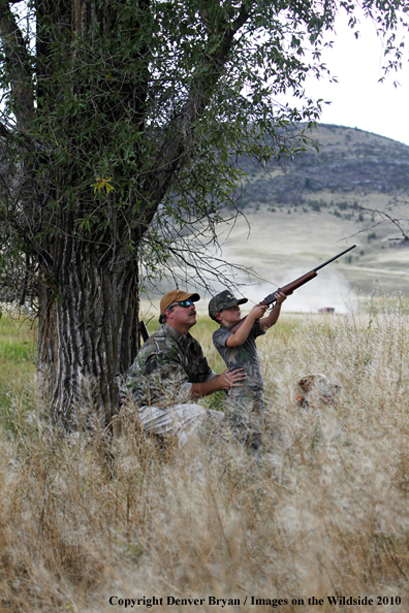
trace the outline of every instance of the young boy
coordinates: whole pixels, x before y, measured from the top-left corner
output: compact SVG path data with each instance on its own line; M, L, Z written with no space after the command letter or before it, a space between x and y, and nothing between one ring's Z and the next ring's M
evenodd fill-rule
M263 415L264 409L263 381L260 361L255 341L257 337L265 333L267 329L276 323L279 317L282 303L287 297L279 292L276 304L267 316L263 317L269 306L255 305L239 327L234 331L229 330L242 319L239 305L249 302L247 298L237 299L227 289L212 298L208 306L209 316L220 324L220 328L213 333L213 343L229 369L243 368L246 374L246 378L241 387L232 388L229 393L226 409L226 413L234 436L243 444L258 455L262 450Z

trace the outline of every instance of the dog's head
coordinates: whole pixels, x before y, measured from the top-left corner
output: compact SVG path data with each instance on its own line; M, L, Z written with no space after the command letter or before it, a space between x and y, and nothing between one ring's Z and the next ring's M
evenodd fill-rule
M315 375L308 375L304 377L298 382L299 392L297 399L301 407L305 408L308 407L320 408L324 404L330 404L336 407L338 403L336 396L341 388L341 386L330 381L328 377L322 374L317 374Z

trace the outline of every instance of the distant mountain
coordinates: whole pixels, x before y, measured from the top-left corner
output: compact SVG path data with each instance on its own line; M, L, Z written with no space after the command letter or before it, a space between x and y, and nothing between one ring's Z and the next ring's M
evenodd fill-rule
M389 219L402 220L402 228L409 237L409 146L361 130L329 125L320 125L318 130L309 135L317 142L319 152L310 149L282 168L272 163L265 168L250 160L241 160L240 164L245 173L244 192L237 204L244 214L226 226L222 224L219 229L222 255L227 261L253 268L258 276L249 281L246 275L232 275L232 283L242 284L240 291L254 302L350 246L356 244L355 249L321 271L318 278L297 291L285 305L285 311L316 311L321 308L335 308L337 313L346 311L346 302L355 299L355 290L366 309L368 298L374 291L402 291L409 296L409 250L400 229ZM381 216L369 209L386 212L390 217ZM210 282L216 291L222 290L212 278ZM198 306L205 310L207 296ZM188 275L184 286L189 287Z
M310 135L318 145L318 152L311 148L293 161L287 162L284 169L271 163L265 168L251 161L243 161L241 165L247 174L244 183L244 192L237 204L246 217L234 229L225 244L225 252L237 262L250 264L267 280L284 283L352 244L357 244L356 249L323 272L320 283L312 284L297 294L304 302L324 307L335 306L340 311L341 286L355 288L365 296L380 288L390 292L400 290L409 295L409 248L409 241L403 241L403 232L409 237L409 146L365 131L332 125L322 124ZM337 288L335 297L319 298L316 292L325 291L331 287ZM258 295L263 293L259 287L255 289ZM380 215L375 211L383 211L387 215Z
M340 202L340 195L345 203L353 204L370 193L386 196L390 200L409 188L409 146L365 131L332 125L320 124L318 130L311 133L310 137L318 144L319 152L311 149L285 165L284 171L277 164L271 163L264 169L249 161L243 161L241 165L247 175L244 186L245 190L239 201L239 207L245 209L249 206L265 205L276 206L284 205L297 206L309 203L316 210L317 206L331 205L331 193L333 203Z

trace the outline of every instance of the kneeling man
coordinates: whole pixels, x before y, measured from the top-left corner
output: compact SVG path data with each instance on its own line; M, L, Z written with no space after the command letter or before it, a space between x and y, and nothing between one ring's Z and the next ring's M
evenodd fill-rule
M197 340L192 337L189 331L196 323L196 313L195 304L201 297L196 293L188 293L177 289L165 294L160 303L160 325L156 332L145 342L128 373L122 392L124 400L128 397L137 408L139 420L144 429L150 433L177 436L179 445L184 445L191 437L203 438L206 432L207 419L213 414L218 417L217 412L207 410L195 401L214 392L240 386L246 375L242 369L234 370L228 369L217 375L210 367Z

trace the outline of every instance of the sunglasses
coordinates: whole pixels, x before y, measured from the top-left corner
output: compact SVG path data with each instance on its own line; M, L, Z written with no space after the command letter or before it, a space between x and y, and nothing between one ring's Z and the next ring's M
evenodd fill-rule
M193 305L194 304L193 301L189 300L185 300L183 301L177 302L172 304L171 307L177 306L178 305L182 307L183 308L187 308ZM168 308L170 308L169 306Z

